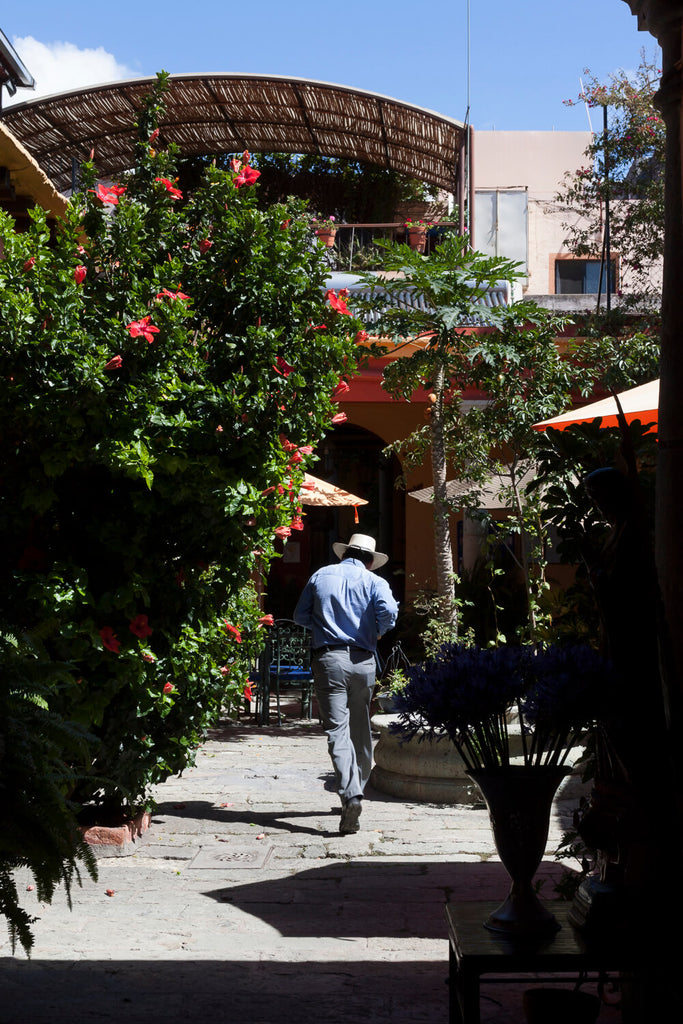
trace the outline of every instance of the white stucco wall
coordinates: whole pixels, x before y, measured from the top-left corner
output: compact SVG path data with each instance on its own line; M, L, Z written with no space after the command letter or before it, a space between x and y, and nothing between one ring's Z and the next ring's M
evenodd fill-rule
M591 132L517 131L474 131L474 190L509 189L526 189L528 194L528 278L524 290L527 294L540 295L554 292L553 255L568 251L563 243L567 232L563 225L568 215L557 206L553 199L563 184L565 173L574 171L588 163L585 151L591 140Z

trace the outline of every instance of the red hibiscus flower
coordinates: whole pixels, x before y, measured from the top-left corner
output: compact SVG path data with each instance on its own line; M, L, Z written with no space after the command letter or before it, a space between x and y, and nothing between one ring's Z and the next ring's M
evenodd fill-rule
M121 355L116 355L109 360L104 366L104 370L110 370L117 369L121 367L123 361Z
M169 194L174 199L182 198L182 191L177 188L170 180L164 177L156 177L155 181L163 184Z
M282 539L288 538L291 534L291 529L287 526L280 526L275 529L274 532L276 536Z
M142 336L151 344L154 340L153 335L159 332L159 328L151 324L151 316L146 316L140 320L131 322L126 326L131 337L137 337Z
M282 356L278 356L273 367L277 372L287 378L294 369L294 367L287 362Z
M328 289L325 294L325 297L329 302L332 308L338 312L347 315L352 315L346 304L341 294L338 296L334 290ZM348 293L348 290L344 289Z
M355 338L355 344L362 344L368 340L368 334L365 330L361 330L356 333Z
M350 388L347 382L341 379L336 386L331 396L333 399L338 397L350 391Z
M87 274L87 268L82 265L77 265L74 271L74 279L76 283L80 285L84 280Z
M300 516L295 516L291 522L289 527L293 530L301 531L304 529L304 525L303 521Z
M164 685L163 689L163 693L168 694L172 692L174 688L172 683L167 681Z
M265 626L274 626L274 618L272 614L267 614L262 616L258 620L258 624Z
M143 660L146 662L150 663L154 663L156 660L155 656L151 653L145 652L142 656Z
M251 684L247 683L245 686L243 691L245 699L250 702L253 700L253 696Z
M347 421L348 418L346 412L340 412L331 418L331 423L335 425L341 424Z
M158 139L160 130L157 126L151 134L149 139L149 143L152 144Z
M27 272L33 269L36 261L36 257L31 257L26 260L23 266L23 272Z
M213 243L210 239L203 239L198 243L198 247L201 254L205 253L212 247Z
M114 186L108 187L100 183L94 193L103 204L118 205L119 199L125 192L127 188L120 186Z
M111 627L106 626L100 629L99 633L104 647L113 652L118 654L120 650L120 642Z
M224 620L224 624L226 631L232 635L237 643L242 643L242 638L241 633L239 629L231 624L226 620Z
M158 300L163 298L167 298L173 300L189 300L190 296L178 291L173 292L166 288L165 288L156 294L155 298Z
M241 171L234 180L234 184L235 188L239 188L245 185L253 185L260 176L260 171L254 169L246 165Z
M143 614L139 614L133 618L129 624L129 630L136 636L142 639L152 634L153 630L149 625L147 615Z

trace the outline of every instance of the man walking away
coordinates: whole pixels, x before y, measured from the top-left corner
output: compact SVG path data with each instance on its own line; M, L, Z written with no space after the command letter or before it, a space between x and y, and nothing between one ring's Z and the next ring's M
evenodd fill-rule
M319 569L308 581L294 610L294 620L312 631L312 668L317 699L342 805L340 834L358 832L364 792L372 767L372 740L369 708L376 676L375 652L378 638L395 625L398 607L387 582L372 571L388 562L388 556L376 551L374 537L354 533L347 545L341 542L333 543L333 550L341 561Z

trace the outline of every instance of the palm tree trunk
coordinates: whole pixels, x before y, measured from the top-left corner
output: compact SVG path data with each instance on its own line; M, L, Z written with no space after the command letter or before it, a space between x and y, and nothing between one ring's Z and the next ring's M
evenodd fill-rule
M440 616L445 623L453 626L457 636L457 617L453 571L453 560L449 521L449 507L447 501L446 478L446 456L443 413L444 403L445 370L442 364L438 369L433 386L434 402L432 406L430 421L433 486L434 490L433 511L435 563L440 612Z

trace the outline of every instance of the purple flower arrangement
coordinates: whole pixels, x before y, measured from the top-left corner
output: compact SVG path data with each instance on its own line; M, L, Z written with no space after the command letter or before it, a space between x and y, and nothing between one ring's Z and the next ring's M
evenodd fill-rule
M577 744L583 733L596 719L614 691L614 676L609 662L586 644L550 645L543 647L514 647L480 648L446 643L432 660L409 667L407 687L395 697L395 710L400 717L396 728L408 738L416 735L449 736L470 771L510 765L510 724L518 722L521 732L523 763L527 765L563 765L570 749Z

